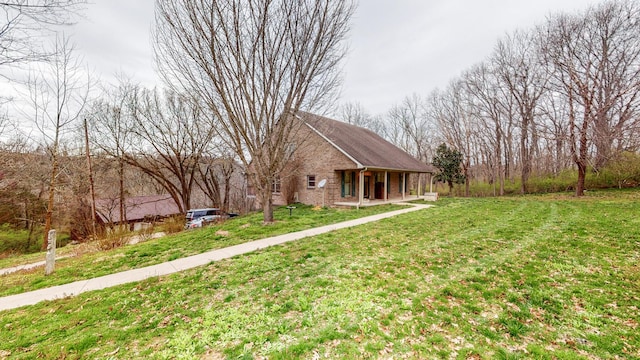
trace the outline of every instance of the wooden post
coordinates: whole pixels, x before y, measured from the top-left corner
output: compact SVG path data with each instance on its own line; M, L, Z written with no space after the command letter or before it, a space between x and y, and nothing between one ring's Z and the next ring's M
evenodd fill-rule
M405 196L406 190L405 186L406 182L406 174L404 171L402 174L402 182L401 186L402 192L402 199L405 200Z
M48 233L47 251L46 256L45 271L45 275L49 275L54 272L55 262L56 240L56 230L52 229Z
M361 169L359 173L359 177L358 182L359 180L358 189L358 193L359 191L358 198L358 207L362 205L364 200L364 171Z
M88 129L87 121L85 118L84 120L85 140L87 164L88 170L90 187L91 207L91 215L92 235L95 241L96 233L96 217L95 196L94 183L92 171L92 166L90 152L89 144Z
M388 171L385 170L384 175L384 195L383 197L385 202L389 201L388 200L388 187L389 185L387 179L388 181Z

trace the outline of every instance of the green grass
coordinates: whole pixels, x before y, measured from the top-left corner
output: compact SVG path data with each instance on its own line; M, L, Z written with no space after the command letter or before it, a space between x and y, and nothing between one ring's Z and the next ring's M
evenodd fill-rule
M0 227L0 257L6 256L10 254L17 253L21 251L33 251L40 248L41 244L41 241L35 240L41 236L37 234L31 236L33 238L30 243L26 240L29 238L29 232L26 230L12 228L9 224L2 224Z
M38 289L141 267L148 266L212 250L258 239L311 228L375 214L405 208L400 205L390 205L358 209L316 209L299 203L290 216L287 207L276 207L274 214L276 222L270 225L263 225L261 213L231 219L219 225L186 231L176 234L113 250L87 253L80 251L78 256L74 256L74 247L68 247L57 250L58 255L71 255L71 257L57 261L55 274L45 277L42 267L16 273L0 277L0 296L4 296ZM0 262L0 267L7 267L44 260L44 253L40 253L38 257L32 254Z
M267 249L177 274L1 313L0 320L0 354L11 358L218 359L406 358L505 359L640 359L640 191L594 193L579 199L563 195L529 196L499 199L443 199L432 208Z
M532 175L529 179L527 185L527 192L530 194L539 194L565 192L573 195L577 182L577 170L572 169L563 171L555 175ZM599 172L595 172L590 169L587 173L585 181L586 188L593 190L613 189L619 187L618 178L609 170L605 169ZM476 179L471 179L469 192L471 197L480 197L495 196L499 195L499 183L490 184L487 182ZM521 193L521 180L517 176L505 181L504 190L506 195L517 195ZM435 183L434 191L439 192L441 196L445 196L449 195L448 185L443 183ZM455 184L453 191L453 195L458 196L464 196L465 184ZM625 187L636 186L640 180L637 174L625 181Z

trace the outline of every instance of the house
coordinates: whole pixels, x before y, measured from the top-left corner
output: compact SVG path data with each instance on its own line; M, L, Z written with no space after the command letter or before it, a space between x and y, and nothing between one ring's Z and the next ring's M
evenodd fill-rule
M130 197L125 200L125 220L131 230L139 230L151 223L171 216L182 215L173 198L169 195L152 195L150 196L142 196ZM117 199L96 199L96 219L104 226L120 223L120 201Z
M275 179L273 187L273 204L281 205L296 202L325 206L364 206L408 199L413 193L413 198L417 197L418 191L431 179L431 175L434 171L432 167L418 160L373 132L364 128L305 112L299 112L293 117L302 124L292 137L287 147L292 149L291 164Z

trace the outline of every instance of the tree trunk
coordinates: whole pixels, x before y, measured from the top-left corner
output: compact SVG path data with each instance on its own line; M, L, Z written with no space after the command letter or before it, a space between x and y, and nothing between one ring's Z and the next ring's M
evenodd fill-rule
M47 249L48 237L49 230L51 230L52 224L52 217L54 204L55 190L56 180L58 168L58 161L57 154L52 155L52 168L48 194L47 211L45 217L45 224L43 238L43 243L41 248L43 251ZM57 149L54 149L54 152L57 153Z
M274 219L273 212L273 203L271 191L272 190L268 189L263 193L262 205L263 211L263 220L264 224L273 223Z
M119 159L119 168L118 172L119 178L119 220L120 224L119 224L118 228L122 230L124 225L126 222L126 213L125 198L124 175L124 161L121 156Z
M526 194L528 189L527 190L527 186L530 170L530 157L528 144L528 137L529 123L525 116L522 122L521 136L520 141L520 149L522 166L521 175L521 194Z
M580 197L584 195L585 186L586 172L586 165L582 162L577 163L578 169L578 179L576 187L576 196Z
M469 197L470 195L470 186L469 169L470 165L471 164L467 163L464 168L463 171L465 178L465 197Z
M96 218L95 195L95 189L93 175L91 157L89 143L88 127L86 117L84 120L85 144L86 148L87 168L89 180L90 189L91 209L91 223L92 237L95 239L97 233L96 226Z
M222 202L222 211L226 213L229 211L229 207L230 199L229 200L230 194L230 184L231 180L229 176L225 179L224 190L224 198Z

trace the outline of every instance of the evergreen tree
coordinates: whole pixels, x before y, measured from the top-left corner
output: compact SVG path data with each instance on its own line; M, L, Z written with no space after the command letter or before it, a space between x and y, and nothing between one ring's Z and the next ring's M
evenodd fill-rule
M432 164L441 171L436 176L437 179L447 183L449 187L449 193L452 194L453 184L455 183L459 184L464 183L465 178L461 171L461 163L463 158L462 153L455 149L447 147L443 142L436 150L436 153L433 159Z

